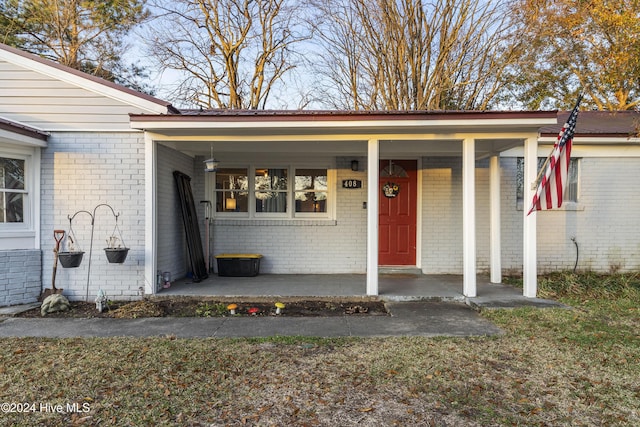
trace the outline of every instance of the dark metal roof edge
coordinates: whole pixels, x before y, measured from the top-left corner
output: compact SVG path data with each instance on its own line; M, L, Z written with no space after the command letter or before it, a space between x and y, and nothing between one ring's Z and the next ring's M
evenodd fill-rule
M640 130L640 111L627 110L623 111L580 111L578 115L574 137L606 137L610 138L621 137L638 137ZM571 112L561 110L558 114L558 122L553 125L548 125L541 128L539 133L544 137L553 137L558 135Z
M47 141L50 134L47 132L41 131L19 123L11 121L6 119L0 118L0 129L6 130L14 133L26 136L44 141Z
M216 121L220 120L242 122L247 121L345 121L353 120L362 121L385 120L413 120L417 119L426 120L449 119L501 119L506 118L510 119L521 118L557 118L557 111L406 111L373 111L311 110L182 110L180 115L130 114L131 121L143 121L150 120L176 122Z

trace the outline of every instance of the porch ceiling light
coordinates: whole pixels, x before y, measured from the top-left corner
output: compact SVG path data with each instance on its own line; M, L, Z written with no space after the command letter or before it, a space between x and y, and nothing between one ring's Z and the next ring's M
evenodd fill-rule
M219 164L219 162L214 158L213 153L213 149L211 146L211 149L210 158L204 161L205 167L205 172L216 172Z

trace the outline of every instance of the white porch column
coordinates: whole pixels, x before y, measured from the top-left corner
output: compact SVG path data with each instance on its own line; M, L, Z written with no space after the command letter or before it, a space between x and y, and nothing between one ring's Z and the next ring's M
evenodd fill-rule
M475 139L463 139L462 148L463 165L462 169L463 187L463 295L467 297L474 297L477 295L476 282L476 246L475 203Z
M501 208L500 165L500 158L497 154L490 157L490 165L489 169L490 179L490 281L493 283L501 283Z
M378 295L378 243L379 237L378 233L379 217L379 199L378 183L379 181L379 140L375 139L368 140L367 185L367 260L366 283L366 291L367 295Z
M144 256L145 260L144 269L144 291L147 295L156 293L156 249L157 245L156 232L156 170L157 154L156 145L151 136L145 133L145 198L144 202L145 216L145 241Z
M538 142L536 137L525 138L524 148L523 216L523 296L534 298L537 296L537 254L536 250L537 241L536 230L537 226L536 221L536 211L527 216L535 191L532 187L537 175L537 154Z

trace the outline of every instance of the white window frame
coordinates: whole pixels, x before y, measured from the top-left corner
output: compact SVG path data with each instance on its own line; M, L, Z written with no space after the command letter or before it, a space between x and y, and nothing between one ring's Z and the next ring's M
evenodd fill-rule
M38 207L39 177L40 153L40 149L36 147L22 147L11 144L0 143L0 157L22 160L25 162L24 190L23 195L23 209L24 221L20 222L8 223L0 222L0 238L31 238L35 237L35 212Z
M218 194L223 192L216 189L216 179L217 175L215 172L206 174L208 178L206 181L210 190L205 192L207 192L207 196L210 200L212 204L212 212L211 214L213 218L231 218L235 219L240 218L249 219L251 214L252 206L254 202L252 201L253 195L252 187L253 183L253 179L251 176L251 170L249 166L245 164L228 164L221 168L224 169L226 168L231 169L247 169L248 186L247 190L248 194L248 212L216 212L217 200Z
M570 160L571 164L570 169L575 169L575 187L576 185L575 194L575 200L564 199L561 209L568 210L574 210L579 207L580 195L580 182L581 158L576 158L572 157ZM524 200L518 197L518 179L519 171L518 164L523 157L516 157L516 203L517 209L521 210L524 209ZM546 158L542 157L537 157L538 167L538 173L540 173L540 167L543 165ZM565 195L570 191L568 186L572 183L569 181L565 190ZM527 185L523 181L522 186ZM571 176L567 178L570 180ZM531 204L531 201L527 202ZM524 187L523 190L523 195L524 193Z
M222 165L221 169L242 168L247 169L248 183L248 212L216 212L215 208L217 200L218 191L216 191L216 173L209 173L206 182L206 193L214 206L212 214L213 218L218 219L259 220L306 220L313 219L324 220L335 219L336 181L337 174L335 168L326 164L314 164L306 162L296 162L286 163L264 161L266 162L238 163L230 163ZM283 169L287 169L287 213L256 212L256 201L255 176L256 168ZM327 205L326 212L295 212L295 173L297 169L327 169Z
M317 166L307 166L293 165L292 170L292 184L293 188L291 189L292 205L293 215L297 218L316 218L320 217L325 218L333 218L333 216L329 216L330 211L334 205L332 201L332 194L335 194L335 188L332 184L332 179L330 173L331 169ZM295 174L298 169L325 169L327 173L327 191L326 208L327 212L295 212L296 193L301 191L296 191L295 186ZM314 190L310 192L322 192L322 190Z
M250 171L249 185L250 193L249 205L250 209L250 216L252 215L257 219L287 219L292 218L292 187L293 182L291 174L292 166L278 163L279 164L271 164L267 162L263 163L254 163ZM286 191L277 191L277 192L286 194L286 201L287 207L286 212L256 212L256 195L259 191L255 187L256 168L279 169L287 170L287 187Z

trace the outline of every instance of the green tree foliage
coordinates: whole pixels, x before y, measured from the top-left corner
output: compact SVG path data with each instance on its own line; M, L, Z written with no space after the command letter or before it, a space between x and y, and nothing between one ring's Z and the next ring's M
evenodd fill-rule
M510 79L511 92L528 108L572 108L579 92L584 91L586 96L582 106L605 110L625 110L637 108L640 97L640 0L516 0L513 4L512 13L516 51L519 58L518 66L511 68Z
M123 64L122 55L127 46L124 40L130 31L149 16L145 6L146 0L1 0L0 5L0 41L84 72L139 89L145 89L147 85L138 82L146 77L145 71L140 66Z

